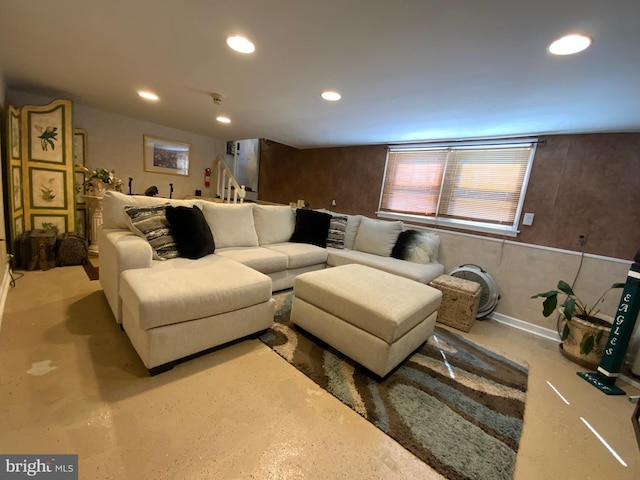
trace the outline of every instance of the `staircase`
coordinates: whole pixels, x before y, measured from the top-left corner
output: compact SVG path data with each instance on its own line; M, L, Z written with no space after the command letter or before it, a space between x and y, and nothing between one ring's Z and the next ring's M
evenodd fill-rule
M217 175L216 196L224 203L243 203L246 196L245 186L238 184L231 171L220 157L217 156L213 166L217 171Z

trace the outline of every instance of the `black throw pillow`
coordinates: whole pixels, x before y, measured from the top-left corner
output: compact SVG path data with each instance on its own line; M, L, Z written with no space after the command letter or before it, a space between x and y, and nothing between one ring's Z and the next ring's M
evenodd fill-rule
M296 220L294 232L290 239L291 242L298 243L306 243L316 245L325 249L332 215L326 213L305 209L297 209L296 214Z
M180 256L192 259L197 259L209 254L213 254L215 250L214 238L201 210L196 205L191 208L183 206L166 206L166 217L172 228Z

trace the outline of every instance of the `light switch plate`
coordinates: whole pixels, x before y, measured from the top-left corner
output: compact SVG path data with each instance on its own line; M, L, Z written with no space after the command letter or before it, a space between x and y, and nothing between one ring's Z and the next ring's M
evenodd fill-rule
M534 218L534 214L532 213L525 213L524 216L522 224L526 226L531 226L533 222Z

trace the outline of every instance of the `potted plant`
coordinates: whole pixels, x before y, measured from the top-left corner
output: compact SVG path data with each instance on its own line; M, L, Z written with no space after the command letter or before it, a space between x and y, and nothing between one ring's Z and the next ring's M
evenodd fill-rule
M560 280L556 289L534 295L530 298L544 298L543 307L543 317L548 317L555 311L558 304L558 294L565 294L566 298L559 308L561 320L558 324L558 332L561 337L561 351L565 357L587 368L595 369L599 365L604 347L608 339L611 328L611 319L600 314L599 306L604 300L607 293L612 289L625 287L625 283L615 283L605 291L591 307L582 301L575 293L570 285L564 281Z

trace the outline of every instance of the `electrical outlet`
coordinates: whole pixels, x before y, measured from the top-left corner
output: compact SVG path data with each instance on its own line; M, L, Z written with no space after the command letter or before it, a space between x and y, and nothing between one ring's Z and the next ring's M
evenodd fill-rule
M532 213L525 213L524 216L522 224L526 226L531 226L533 222L534 218L534 214Z
M336 200L334 200L336 199L332 200L331 205L333 207L337 206L336 205Z
M581 247L585 245L586 241L586 236L587 235L583 234L579 236L579 242L578 242Z

